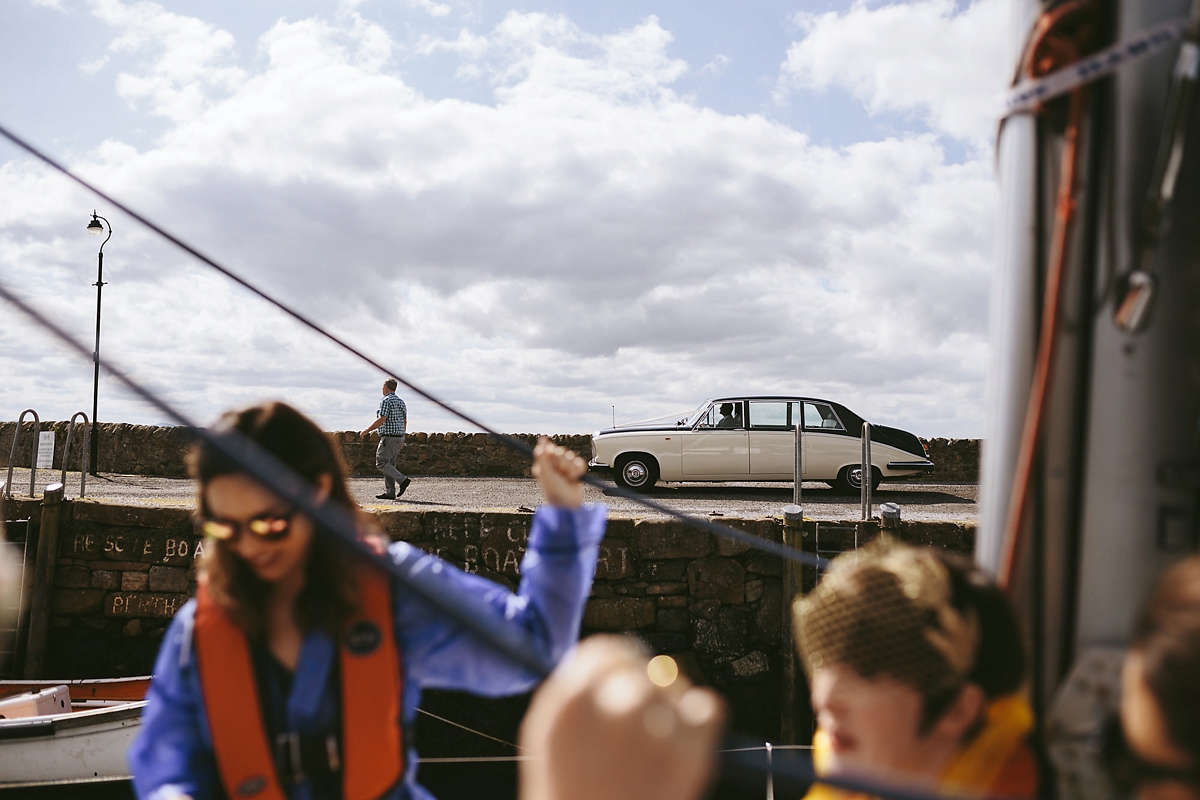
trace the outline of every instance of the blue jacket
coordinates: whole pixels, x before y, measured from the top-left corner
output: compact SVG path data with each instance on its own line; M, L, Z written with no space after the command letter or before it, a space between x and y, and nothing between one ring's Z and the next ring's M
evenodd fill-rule
M521 580L516 593L480 577L460 571L404 543L393 543L388 554L399 563L419 557L444 581L446 593L475 595L495 616L495 625L519 625L540 641L555 662L576 642L596 563L598 546L605 533L606 507L591 504L575 511L543 506L536 512L520 570ZM192 656L191 633L195 600L181 608L168 629L159 652L138 737L127 753L137 795L143 800L158 800L180 791L198 800L219 797L219 783L195 660ZM524 667L511 663L430 605L395 586L393 591L396 638L402 653L404 676L402 723L413 725L423 688L466 691L485 696L504 696L531 690L541 678ZM338 715L339 688L331 678L337 654L334 638L319 630L306 634L287 698L278 697L291 730L308 735L333 732ZM409 749L403 781L385 796L389 800L432 800L431 794L416 782L417 753ZM291 790L291 800L311 800L311 787L302 783Z

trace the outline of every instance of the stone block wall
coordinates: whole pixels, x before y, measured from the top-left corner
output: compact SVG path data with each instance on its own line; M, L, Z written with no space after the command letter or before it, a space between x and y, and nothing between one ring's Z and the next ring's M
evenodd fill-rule
M397 461L397 468L405 474L433 476L492 477L521 477L530 475L530 460L484 433L417 433L409 433ZM331 434L338 443L352 475L376 476L375 455L378 436L363 436L357 432L336 432ZM554 435L549 437L556 443L576 452L586 460L591 458L591 435ZM538 442L537 434L511 434L514 438L532 447Z
M188 510L121 506L85 500L64 501L60 518L46 660L47 676L69 678L126 676L150 673L161 637L174 614L195 591L194 565L204 550L200 538L195 535ZM8 519L39 518L40 502L23 501L5 509Z
M398 468L406 474L429 476L489 477L520 477L529 475L529 460L483 433L417 433L409 434L397 462ZM168 477L186 477L185 458L193 438L186 428L129 425L122 423L102 423L98 429L98 470L103 473L150 475ZM345 431L330 434L340 447L352 475L377 476L374 459L378 438L375 434L364 436L357 432ZM16 466L28 467L32 460L33 422L26 422L14 461ZM591 459L590 435L556 435L550 437L557 443L574 450L586 459ZM42 422L41 430L55 430L55 469L61 469L68 422ZM0 423L0 467L7 467L16 426L15 422ZM72 442L68 468L73 471L80 469L83 429L78 425ZM539 440L537 434L513 434L514 438L532 446Z
M923 441L927 447L930 459L934 461L936 467L929 477L930 481L946 483L967 483L974 484L979 482L981 439L956 439L934 438Z
M671 654L692 679L718 687L730 697L736 729L771 736L778 732L783 612L781 559L669 520L611 518L600 552L592 591L583 619L583 633L616 632L636 634L655 652ZM160 639L175 612L195 591L195 566L204 553L204 541L195 535L186 510L122 506L86 500L65 501L60 524L46 674L63 678L110 677L150 673ZM406 540L462 568L515 589L533 514L522 512L470 513L431 511L383 511L377 519L393 540ZM901 538L969 553L974 547L974 527L951 523L907 523ZM853 524L820 523L817 540L822 556L853 548L856 538ZM768 518L723 520L733 526L770 541L782 541L781 521ZM29 500L8 509L9 519L37 516L40 504Z
M401 471L410 475L468 477L520 477L529 475L529 460L483 433L415 433L410 433L396 463ZM177 477L186 476L185 456L193 438L185 428L142 426L119 423L101 423L98 432L98 466L99 472ZM934 438L925 442L937 467L928 480L955 483L978 482L980 440ZM377 476L373 457L379 437L348 431L330 433L339 446L353 476ZM590 435L551 435L554 442L574 450L587 460L591 455ZM42 430L55 430L55 468L61 468L67 432L67 422L43 422ZM32 454L33 422L26 422L15 460L17 466L29 466ZM0 423L0 466L7 468L16 422ZM69 467L78 470L82 451L82 426L77 427ZM533 434L512 434L513 438L533 446L539 437Z
M192 442L192 437L188 429L180 427L133 425L122 423L102 423L98 428L98 471L106 473L133 474L169 477L186 475L185 456ZM37 438L32 421L24 423L14 462L15 466L26 467L31 465L33 442ZM55 434L54 468L61 470L68 432L68 421L43 421L41 431L53 430ZM0 426L0 466L8 467L16 426L16 422L2 422ZM82 424L77 423L72 440L68 471L80 470L84 436Z

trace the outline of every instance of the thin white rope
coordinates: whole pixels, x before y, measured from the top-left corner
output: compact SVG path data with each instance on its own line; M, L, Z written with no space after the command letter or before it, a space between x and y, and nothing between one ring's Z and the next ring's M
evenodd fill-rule
M444 757L422 758L417 759L419 764L447 764L509 762L515 762L537 760L537 756L499 756L495 757Z
M469 757L422 757L418 759L418 763L423 764L491 763L515 762L536 760L540 757L533 755L515 755L517 756ZM716 753L729 753L784 750L812 750L810 745L769 745L764 746L717 750Z
M417 712L476 735L515 749L523 752L524 748L491 735L478 731L461 724L429 712L424 709L418 708Z
M714 752L718 753L730 753L747 752L764 751L768 749L766 746L758 746L754 747L749 747L718 750ZM812 750L812 745L770 745L770 750Z

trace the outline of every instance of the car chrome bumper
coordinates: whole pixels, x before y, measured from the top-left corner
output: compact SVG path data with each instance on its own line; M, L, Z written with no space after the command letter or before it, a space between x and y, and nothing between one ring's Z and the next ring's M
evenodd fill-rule
M589 469L611 469L610 465L600 462L594 458L588 462Z
M886 465L889 470L904 470L931 471L935 469L935 463L929 460L924 460L920 461L902 461L890 462Z

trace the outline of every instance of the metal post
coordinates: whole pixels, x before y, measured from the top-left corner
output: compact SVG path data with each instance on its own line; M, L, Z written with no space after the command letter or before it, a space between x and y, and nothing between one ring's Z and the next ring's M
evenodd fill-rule
M767 773L766 800L774 800L773 781L772 746L771 742L765 742Z
M862 427L861 444L860 480L861 492L861 520L868 520L872 519L872 497L871 486L873 479L873 473L871 453L871 426L869 422L864 422Z
M23 677L27 679L43 677L51 608L51 595L56 561L58 527L64 491L62 483L55 483L45 488L41 513L34 582L30 608L28 642L25 653Z
M784 562L782 572L782 621L781 639L782 651L782 669L780 715L780 737L782 744L797 745L802 735L800 722L797 718L798 698L804 695L797 685L800 677L797 652L793 635L793 604L803 593L804 583L800 565L795 562ZM806 542L802 514L799 506L786 506L782 531L782 543L796 550L804 549Z
M802 425L798 422L795 427L795 447L794 470L794 481L793 504L797 506L802 506L802 461L803 457L802 452L803 440Z
M98 433L98 384L100 369L101 302L102 297L103 254L102 249L98 255L98 276L95 285L97 289L97 300L95 346L93 355L94 365L93 398L92 423L90 433L89 450L90 458L89 469L93 475L97 475Z
M103 248L112 235L111 225L107 219L94 212L92 222L86 227L90 234L99 235L105 228L98 223L101 219L107 227L107 235L99 247L97 281L94 285L97 289L97 302L95 348L93 353L94 369L93 392L93 404L88 451L90 456L89 469L93 475L97 475L98 451L98 384L100 369L100 344L102 288L105 284L103 280Z

